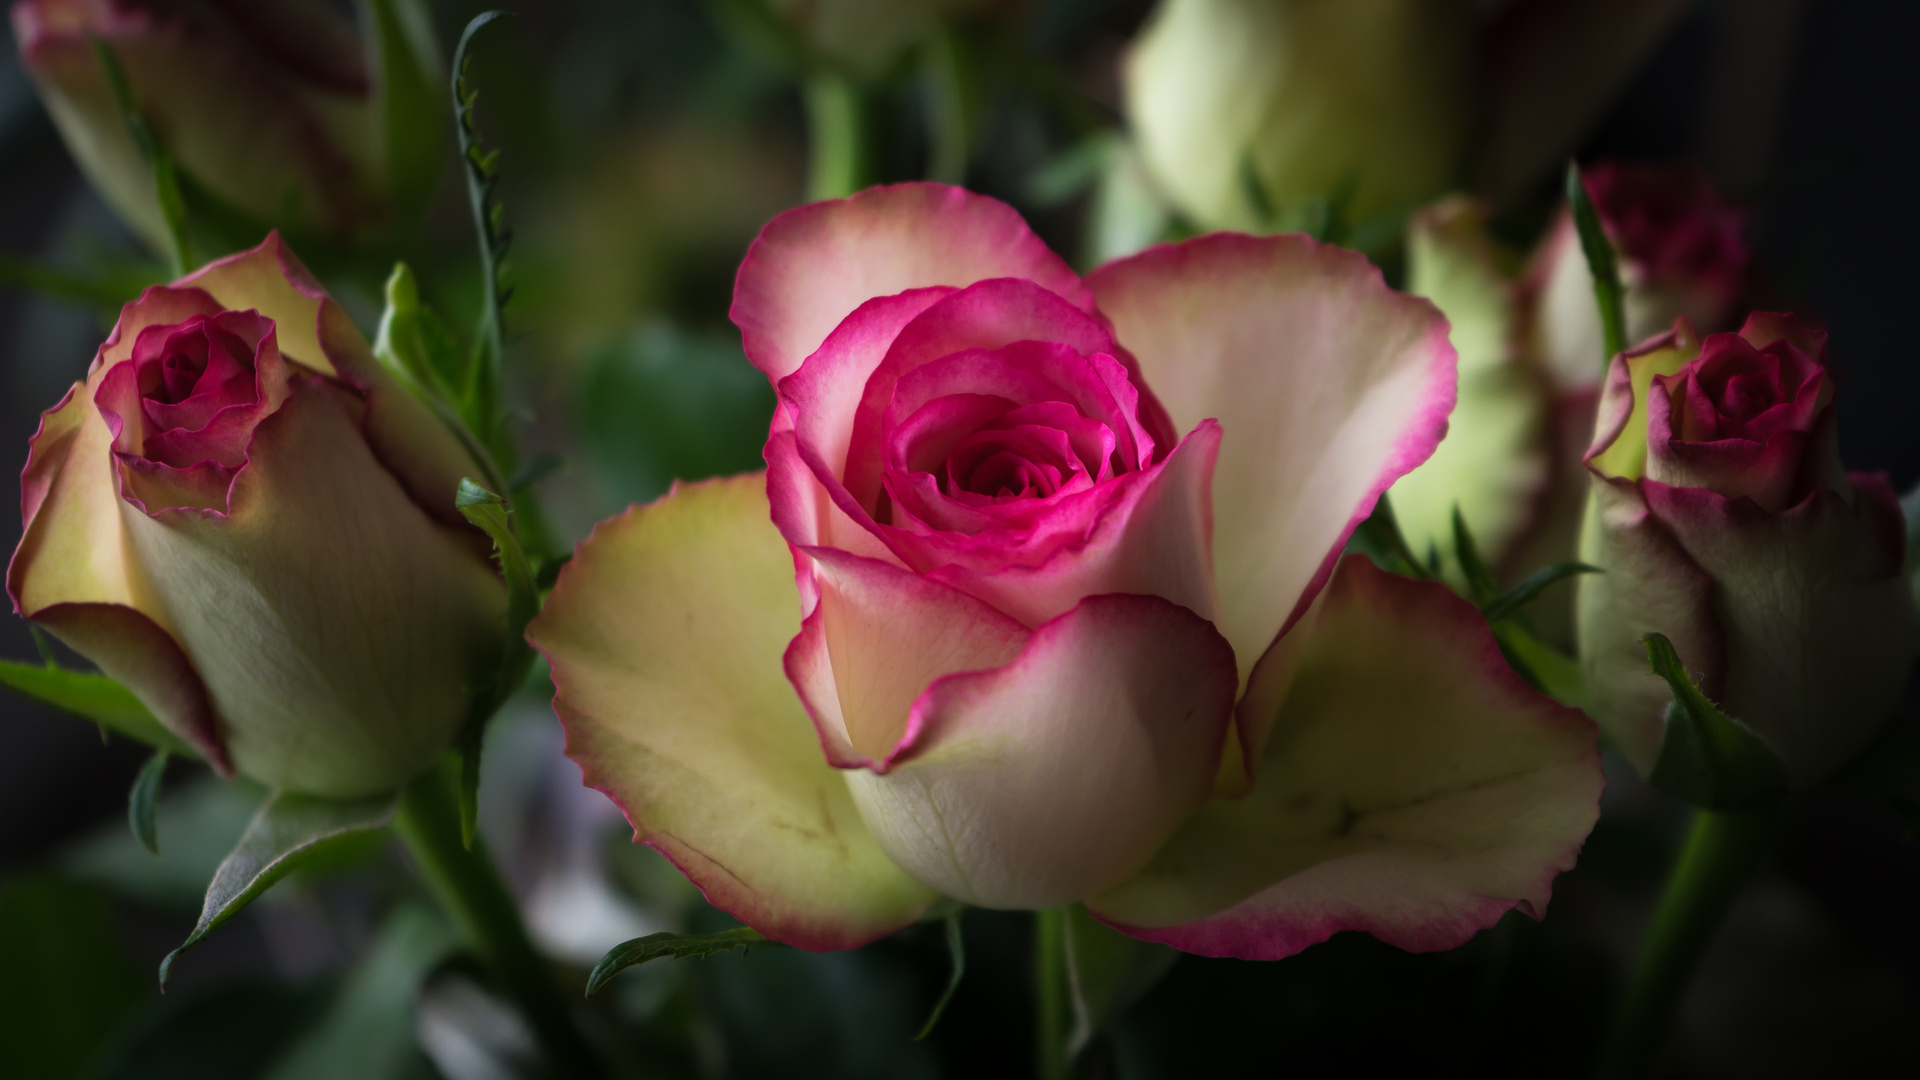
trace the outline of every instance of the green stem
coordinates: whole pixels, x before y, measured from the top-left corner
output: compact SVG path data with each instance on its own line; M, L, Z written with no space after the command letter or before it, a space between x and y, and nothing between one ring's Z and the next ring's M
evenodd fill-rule
M1064 909L1049 909L1036 912L1034 945L1035 963L1037 1074L1039 1080L1065 1080L1068 1074L1066 1048L1068 1009L1068 979L1066 967L1066 913Z
M594 1079L606 1077L608 1072L577 1026L544 961L528 937L516 905L479 839L470 851L463 846L455 782L448 762L418 777L404 789L396 829L430 888L455 922L468 944L491 968L532 1025L536 1037L559 1076Z
M1646 1076L1665 1040L1675 1008L1685 992L1700 961L1739 890L1758 865L1767 848L1778 804L1771 801L1752 807L1728 811L1698 810L1644 939L1633 975L1613 1021L1600 1074L1603 1078Z
M844 74L823 70L811 74L804 88L810 135L809 198L813 200L840 198L851 194L864 185L864 154L866 135L860 95L852 80Z

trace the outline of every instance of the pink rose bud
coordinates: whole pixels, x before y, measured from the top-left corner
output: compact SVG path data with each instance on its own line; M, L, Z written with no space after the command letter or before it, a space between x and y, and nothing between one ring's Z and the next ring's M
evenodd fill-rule
M22 61L71 153L88 179L120 216L157 250L166 250L167 235L149 168L129 136L90 38L110 48L126 74L135 106L164 143L184 178L206 195L255 222L344 241L391 225L397 213L424 201L437 177L440 127L401 131L385 100L410 73L401 66L379 71L374 50L331 6L312 0L214 0L189 5L140 0L18 0L11 11ZM437 53L427 34L393 42L394 56L410 55L420 79L406 100L440 101Z
M461 476L478 471L449 431L385 376L358 331L275 235L258 248L220 261L128 304L83 381L43 418L22 476L23 535L8 570L7 589L17 612L43 626L128 686L165 724L223 772L237 771L283 790L354 797L393 788L433 760L470 713L472 692L498 660L506 590L489 561L487 544L457 513L453 497Z
M1641 341L1666 329L1683 315L1697 327L1713 332L1730 326L1752 256L1743 236L1747 214L1724 201L1702 171L1690 163L1600 163L1584 169L1582 175L1604 228L1620 256L1626 296L1627 341ZM1594 298L1592 280L1570 213L1563 206L1536 253L1528 277L1535 296L1533 345L1562 394L1597 386L1604 368L1604 336Z
M1349 927L1416 949L1450 948L1516 906L1536 914L1593 821L1600 778L1586 721L1529 690L1505 664L1477 611L1440 585L1389 576L1341 548L1387 486L1433 451L1453 403L1456 358L1437 310L1389 288L1364 257L1303 238L1211 235L1074 274L1008 206L954 188L909 183L791 210L766 226L739 269L732 311L748 356L780 392L760 474L689 486L598 526L527 633L551 662L570 755L624 807L636 830L726 909L767 935L814 949L854 946L912 922L939 893L993 908L1043 908L1078 901L1129 933L1211 955L1281 957Z
M1580 557L1607 570L1579 581L1577 618L1580 655L1588 678L1589 709L1644 772L1660 752L1670 691L1649 669L1644 635L1664 633L1705 694L1776 752L1795 788L1820 781L1857 753L1887 719L1906 684L1912 653L1912 601L1905 583L1905 523L1885 474L1846 473L1839 463L1825 335L1786 315L1755 314L1740 332L1698 337L1684 318L1670 332L1613 360L1602 396L1595 440L1586 456L1592 487Z

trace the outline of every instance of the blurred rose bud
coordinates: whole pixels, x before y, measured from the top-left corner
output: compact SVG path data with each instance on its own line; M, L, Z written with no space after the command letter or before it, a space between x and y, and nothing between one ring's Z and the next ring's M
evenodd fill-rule
M1496 565L1535 527L1553 469L1549 425L1553 417L1548 385L1519 338L1521 289L1515 277L1516 259L1487 232L1488 208L1473 199L1454 195L1419 211L1409 220L1406 291L1431 300L1449 320L1449 338L1459 356L1458 398L1445 438L1430 459L1399 480L1391 490L1391 505L1413 554L1453 553L1453 517L1456 507L1483 555Z
M1472 26L1466 7L1450 0L1165 0L1141 33L1123 67L1126 109L1148 169L1175 206L1206 228L1264 228L1309 200L1329 200L1346 187L1352 192L1343 212L1354 222L1409 208L1442 192L1455 178L1471 123Z
M469 715L473 693L499 656L506 594L479 535L464 524L453 503L459 478L478 470L449 431L383 375L360 334L276 235L256 249L220 261L128 304L83 381L44 417L22 476L23 534L6 581L17 612L48 629L134 691L159 719L223 772L237 771L281 789L343 797L392 789L431 761Z
M1777 753L1794 788L1820 781L1857 753L1887 719L1906 684L1912 651L1912 603L1903 574L1906 526L1884 474L1846 474L1839 462L1824 335L1784 315L1754 314L1741 331L1699 338L1683 318L1671 332L1613 359L1603 391L1595 439L1586 457L1593 489L1582 542L1582 558L1607 571L1580 579L1577 634L1593 714L1642 770L1650 770L1661 748L1670 690L1649 671L1645 634L1664 633L1705 694Z
M383 0L365 5L374 34L371 41L319 0L209 0L188 4L151 0L17 0L11 16L23 63L78 166L117 213L158 251L167 248L167 235L149 169L127 131L90 38L110 49L126 73L135 106L173 157L183 179L201 195L252 221L339 241L375 234L424 202L439 175L442 118L438 53L429 26L409 0Z
M1730 327L1752 256L1743 236L1747 214L1725 202L1701 169L1689 163L1638 163L1602 162L1584 169L1582 175L1604 228L1619 254L1626 299L1627 341L1641 341L1666 329L1682 316L1707 333ZM1570 212L1563 205L1537 251L1529 275L1534 300L1533 346L1562 393L1596 387L1604 368L1605 345L1590 274Z

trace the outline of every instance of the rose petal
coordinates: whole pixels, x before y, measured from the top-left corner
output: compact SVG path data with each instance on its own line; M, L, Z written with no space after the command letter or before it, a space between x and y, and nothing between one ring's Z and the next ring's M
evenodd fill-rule
M1127 475L1085 493L1053 500L1063 521L1038 523L1031 535L1015 533L996 543L995 535L923 534L883 525L882 532L911 565L932 567L927 575L977 597L1031 627L1058 617L1092 594L1121 593L1159 596L1210 619L1218 608L1211 562L1212 484L1221 435L1218 425L1206 422L1188 436L1167 459L1147 471ZM1028 562L1034 536L1057 542L1076 532L1085 539L1058 547L1042 561Z
M1603 779L1593 727L1585 718L1529 689L1507 666L1476 610L1441 586L1390 576L1357 556L1345 560L1319 608L1292 633L1307 636L1295 681L1271 734L1254 791L1243 800L1211 802L1133 879L1088 903L1098 917L1133 935L1206 955L1276 960L1345 929L1363 930L1399 947L1419 951L1453 948L1515 907L1537 918L1544 914L1554 876L1570 867L1597 816Z
M932 681L951 673L999 667L1017 656L1030 635L1024 626L984 603L950 587L877 560L859 558L831 548L813 548L797 553L811 558L819 601L786 655L786 669L815 723L831 761L843 767L872 765L883 770L916 737L908 722L911 706Z
M15 612L44 626L129 688L165 726L195 747L224 776L233 770L205 692L190 661L171 635L171 624L128 546L121 520L110 433L86 383L77 383L57 407L47 412L33 439L22 478L23 535L8 566L7 587Z
M816 737L781 668L782 653L798 627L789 550L768 522L763 477L751 475L680 487L663 499L601 524L568 566L527 636L552 664L556 709L568 732L568 754L581 765L586 783L608 793L625 811L638 839L667 855L718 905L771 938L813 949L849 948L884 936L912 922L935 897L889 861L865 827L839 774L823 760Z
M1727 643L1714 603L1715 582L1678 542L1670 530L1649 511L1638 484L1595 474L1579 550L1581 560L1606 569L1604 573L1582 575L1576 584L1576 629L1584 680L1589 689L1585 708L1644 775L1652 770L1664 735L1666 710L1672 699L1668 686L1651 668L1643 638L1649 630L1668 636L1683 663L1710 698L1718 699L1726 669Z
M1156 249L1101 267L1087 284L1178 426L1184 431L1206 418L1218 418L1225 432L1213 484L1213 551L1222 631L1234 648L1242 678L1325 581L1344 542L1391 483L1428 457L1443 436L1454 401L1455 357L1444 320L1430 303L1393 292L1364 257L1297 236L1258 238L1221 234Z
M963 287L989 278L1027 278L1090 311L1093 305L1077 276L1035 236L1016 211L1001 202L931 182L873 188L845 199L815 203L786 212L769 223L751 245L737 275L730 317L741 330L747 356L776 384L798 368L844 318L867 300L931 286Z
M199 673L221 722L232 759L241 772L281 789L350 798L394 789L440 755L469 712L468 693L499 663L498 625L506 606L505 587L486 557L468 547L464 531L437 524L422 512L369 449L363 434L365 407L357 396L330 380L300 375L283 406L255 429L247 466L234 477L228 515L181 508L150 515L123 499L118 509L135 554L175 636Z
M366 440L377 458L390 469L422 509L477 541L481 535L468 524L453 503L460 479L486 475L457 439L427 407L402 388L379 366L359 330L275 231L258 247L216 261L174 284L205 290L219 305L232 310L255 310L274 321L278 347L283 358L341 381L364 393L367 401Z
M1641 483L1649 510L1713 582L1712 604L1726 637L1724 679L1714 700L1779 752L1795 789L1819 782L1856 755L1887 722L1907 685L1913 651L1913 614L1900 559L1891 559L1882 538L1885 509L1822 487L1783 512L1770 513L1750 501L1648 480Z
M1209 622L1157 597L1114 595L1089 598L1069 613L1039 628L1015 661L995 670L951 675L934 683L913 705L915 737L888 773L852 772L847 775L863 816L889 854L924 883L969 903L1000 908L1045 908L1084 898L1130 875L1206 799L1224 740L1233 697L1233 654Z

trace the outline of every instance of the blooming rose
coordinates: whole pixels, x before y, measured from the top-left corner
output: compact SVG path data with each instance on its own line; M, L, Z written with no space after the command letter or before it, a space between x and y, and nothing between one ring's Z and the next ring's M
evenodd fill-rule
M10 12L21 58L74 159L108 204L158 251L167 249L167 233L147 166L126 130L90 39L109 45L125 72L137 107L158 134L184 176L230 208L255 220L344 240L390 224L397 206L425 202L437 178L441 145L429 130L387 131L389 97L405 93L435 103L441 94L438 53L425 22L382 5L392 48L385 62L331 6L314 0L208 0L190 5L153 0L17 0Z
M1699 338L1684 318L1670 332L1616 358L1609 369L1593 443L1586 456L1593 489L1582 540L1582 558L1608 571L1580 579L1577 633L1593 714L1644 771L1659 755L1669 695L1665 682L1649 674L1644 634L1666 634L1705 693L1776 752L1795 788L1819 781L1859 751L1883 723L1905 687L1911 655L1912 605L1903 574L1905 522L1884 474L1844 473L1839 462L1824 335L1785 315L1754 314L1741 331Z
M275 234L256 249L227 258L128 304L82 381L44 417L22 476L24 534L8 568L7 587L17 612L45 627L132 689L160 720L224 773L235 770L282 789L332 796L363 795L396 787L440 752L473 706L472 691L498 660L506 594L479 534L463 523L453 503L459 478L478 471L450 432L382 374L360 333Z
M1211 236L1115 262L1080 280L1005 205L952 188L914 183L800 208L769 223L740 267L733 310L748 356L780 389L764 473L687 487L599 526L564 573L528 636L550 659L571 754L624 808L640 839L664 852L718 904L769 936L811 948L851 947L909 923L940 893L985 906L1035 909L1079 900L1128 932L1202 953L1283 956L1343 928L1362 928L1409 948L1450 948L1516 905L1537 915L1594 819L1601 780L1589 725L1528 689L1507 668L1474 610L1439 586L1392 577L1339 552L1386 485L1433 450L1452 400L1454 356L1432 307L1389 290L1363 258L1298 237Z

